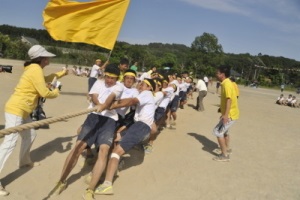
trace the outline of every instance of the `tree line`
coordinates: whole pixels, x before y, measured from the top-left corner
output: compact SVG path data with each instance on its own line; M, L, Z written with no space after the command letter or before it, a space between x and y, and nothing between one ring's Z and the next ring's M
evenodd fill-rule
M123 57L127 57L131 63L138 62L139 71L144 71L153 66L161 70L167 70L173 73L180 73L184 71L191 72L191 76L195 77L210 76L214 77L216 67L220 65L227 65L231 66L238 76L241 83L255 81L264 86L278 86L283 83L292 87L300 86L300 62L292 59L259 54L257 55L224 53L221 43L219 44L218 39L214 34L205 32L201 35L196 37L189 47L182 44L174 44L150 43L146 45L136 44L131 44L121 41L117 41L110 57L110 62L117 62ZM20 41L21 36L31 37L37 40L41 45L46 46L48 50L58 55L53 61L70 65L91 66L96 58L100 58L105 61L110 52L106 49L93 45L78 43L73 43L53 40L46 30L15 27L7 25L0 25L0 55L5 58L27 60L27 52L30 47ZM61 48L77 50L81 51L71 51L66 53Z

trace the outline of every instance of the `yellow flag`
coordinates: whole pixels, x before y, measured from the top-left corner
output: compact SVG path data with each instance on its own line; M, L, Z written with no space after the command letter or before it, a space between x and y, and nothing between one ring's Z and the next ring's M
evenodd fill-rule
M99 0L88 2L79 2L63 0L50 0L43 12L44 24L45 27L53 39L70 42L81 42L100 46L112 50L116 41L126 13L130 0Z

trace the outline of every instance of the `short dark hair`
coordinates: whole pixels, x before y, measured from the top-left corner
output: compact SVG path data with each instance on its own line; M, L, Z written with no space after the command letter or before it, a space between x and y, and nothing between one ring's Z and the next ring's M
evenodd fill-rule
M120 70L116 64L110 64L108 65L107 65L105 69L105 73L108 73L113 74L117 76L121 75L120 74Z
M120 60L120 64L123 65L124 64L129 65L129 60L126 58L121 58Z
M224 73L226 78L230 77L230 75L231 67L226 65L222 65L218 67L218 70L220 73Z

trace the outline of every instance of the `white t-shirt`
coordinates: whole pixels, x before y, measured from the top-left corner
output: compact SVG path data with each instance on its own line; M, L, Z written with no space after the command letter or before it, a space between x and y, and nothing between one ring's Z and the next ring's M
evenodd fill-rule
M90 74L90 77L97 78L98 76L99 71L100 67L98 65L94 64L92 67Z
M204 82L208 82L209 81L208 77L204 76L206 77L203 78Z
M139 103L137 105L135 114L134 119L135 121L139 121L143 122L149 126L150 128L154 121L155 105L155 103L153 95L151 91L149 91L145 90L147 91L142 91L137 97L137 98L139 101Z
M82 73L82 71L78 68L77 67L76 73L79 77Z
M170 84L175 84L177 87L177 91L176 89L175 95L179 95L179 90L180 90L179 86L179 82L176 80L172 80L174 81L170 82Z
M123 91L121 96L120 99L130 98L134 98L138 96L139 94L138 90L135 88L129 88L125 87L123 83L117 83L123 87ZM123 108L118 108L116 109L117 113L121 115L123 117L124 117L129 108L130 107L121 107Z
M278 97L277 100L282 101L284 100L284 97Z
M197 83L196 88L200 91L207 91L207 87L205 83L202 79L199 79Z
M187 92L187 90L189 86L187 83L183 82L180 84L179 85L180 91Z
M168 95L164 95L164 96L159 105L158 106L158 107L162 107L162 108L166 109L167 107L170 102L170 98L168 97L166 96Z
M143 81L145 78L150 79L151 77L151 75L146 72L144 73L143 73L139 79L141 81Z
M168 103L173 99L175 95L174 90L175 89L171 86L166 87L168 88L163 88L162 91L165 92L165 98L166 98L170 101Z
M157 92L156 92L154 97L155 105L155 109L158 107L162 100L163 100L164 96L163 92L159 91Z
M287 103L291 102L293 100L291 96L291 98L288 97L286 101L287 101Z
M104 80L97 80L94 84L89 93L90 94L98 94L98 100L101 104L105 103L106 100L108 96L112 93L113 93L116 95L115 100L120 99L121 96L123 91L123 87L121 85L117 84L113 86L109 87L107 87ZM96 114L112 118L113 119L116 121L118 120L118 115L115 109L111 110L105 110L99 113L97 112L93 112ZM95 105L93 104L90 106L94 107Z

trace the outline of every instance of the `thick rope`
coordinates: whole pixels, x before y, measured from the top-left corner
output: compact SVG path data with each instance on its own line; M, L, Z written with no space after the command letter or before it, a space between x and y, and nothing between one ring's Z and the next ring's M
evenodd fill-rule
M38 121L33 121L35 122L28 123L13 127L1 130L0 131L0 135L6 135L12 133L14 133L29 129L34 128L35 128L49 124L56 122L63 121L63 120L79 116L85 114L95 111L96 111L96 107L92 108L74 113L68 114L62 116L54 117Z

